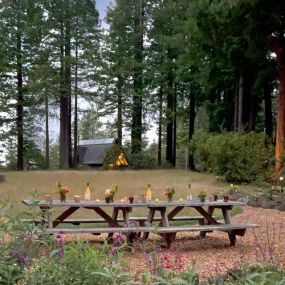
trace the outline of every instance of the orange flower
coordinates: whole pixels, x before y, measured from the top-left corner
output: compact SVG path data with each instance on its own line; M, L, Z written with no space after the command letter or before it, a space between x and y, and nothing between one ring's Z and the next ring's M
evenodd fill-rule
M69 188L65 187L64 187L60 190L65 194L66 194L70 192L71 192Z

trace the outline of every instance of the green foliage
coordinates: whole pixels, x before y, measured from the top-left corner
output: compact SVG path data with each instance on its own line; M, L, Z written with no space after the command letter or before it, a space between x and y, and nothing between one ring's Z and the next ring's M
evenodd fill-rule
M50 252L49 256L40 257L35 268L28 272L25 277L25 284L33 285L42 284L52 285L53 284L84 284L88 285L103 284L107 284L106 282L107 278L98 276L94 277L94 272L104 270L104 264L108 259L108 255L107 251L95 249L94 246L84 243L81 241L76 241L64 246L63 245L62 254L60 253L61 241L61 237L57 237L57 241L51 241L50 246L46 249Z
M273 150L272 146L266 144L266 137L264 134L248 133L233 133L211 134L201 131L200 131L195 134L190 148L194 155L195 165L198 171L208 171L213 172L218 175L223 175L227 181L236 182L250 182L259 179L263 179L268 175L270 168L270 162L273 156Z
M146 151L142 151L142 152L128 155L129 166L134 169L152 169L156 168L156 161L154 157L148 152Z
M256 266L251 268L246 269L244 272L243 271L236 281L231 281L223 283L217 283L219 284L240 285L269 285L273 284L278 285L285 284L285 271L283 270L277 270L277 269L274 265L270 264L260 264Z

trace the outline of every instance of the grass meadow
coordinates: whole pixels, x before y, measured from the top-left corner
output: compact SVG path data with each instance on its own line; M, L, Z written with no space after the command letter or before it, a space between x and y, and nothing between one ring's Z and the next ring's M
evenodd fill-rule
M31 197L31 193L38 192L41 199L44 194L52 195L55 200L60 197L56 192L56 182L59 181L65 186L71 189L71 193L68 194L67 199L73 199L74 195L84 196L85 187L87 182L91 183L92 199L104 199L104 195L105 189L109 188L113 185L117 185L119 190L115 197L115 201L131 195L138 196L143 195L148 184L151 184L153 198L157 198L161 200L166 200L163 194L164 190L168 186L174 185L176 192L174 196L174 201L181 198L185 199L191 193L195 197L202 190L207 189L208 194L216 192L220 192L227 189L228 184L217 181L215 176L201 173L182 170L141 170L137 171L127 170L118 171L114 170L110 171L91 170L87 171L78 171L69 170L65 171L39 171L17 172L5 172L5 182L0 184L0 192L1 198L9 199L13 206L13 212L16 213L27 211L27 206L22 204L22 200ZM74 215L78 217L90 217L90 210L81 209ZM144 209L136 209L132 215L145 215ZM185 215L189 210L186 209L180 214ZM188 183L191 183L191 190L189 194ZM88 211L87 216L83 211Z

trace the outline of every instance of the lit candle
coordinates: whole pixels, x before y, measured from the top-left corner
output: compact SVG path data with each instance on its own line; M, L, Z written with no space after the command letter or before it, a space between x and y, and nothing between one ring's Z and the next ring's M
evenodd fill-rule
M97 202L101 201L97 198L96 201Z
M44 200L47 202L51 202L52 200L52 196L50 195L44 195Z
M81 196L77 195L74 195L74 202L80 202L80 200Z
M124 202L124 198L123 198L119 201Z
M184 201L184 199L182 198L180 198L180 201Z
M157 202L159 202L159 199L157 198L154 200Z

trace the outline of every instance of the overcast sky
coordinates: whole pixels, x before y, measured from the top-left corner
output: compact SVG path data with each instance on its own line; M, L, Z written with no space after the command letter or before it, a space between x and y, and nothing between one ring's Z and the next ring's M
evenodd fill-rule
M111 0L96 0L96 4L97 10L98 10L100 15L100 19L104 19L108 5L113 1Z

